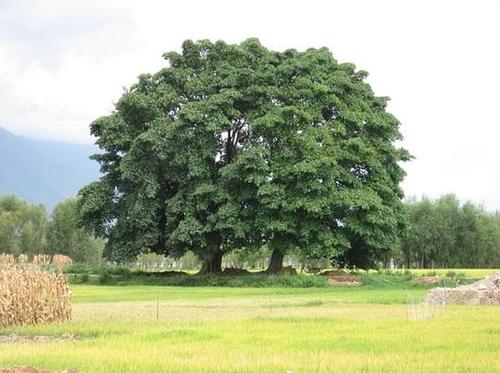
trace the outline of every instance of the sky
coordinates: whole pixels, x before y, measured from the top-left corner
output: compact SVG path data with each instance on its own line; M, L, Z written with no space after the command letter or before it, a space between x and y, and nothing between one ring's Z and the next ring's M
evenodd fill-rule
M402 143L416 158L403 166L408 174L402 185L406 195L437 197L446 193L455 193L458 198L484 204L488 210L500 210L500 93L500 0L432 0L399 1L315 0L302 1L284 0L221 1L215 0L138 1L74 0L0 0L0 126L16 134L37 138L87 143L93 142L88 127L92 120L111 111L124 89L134 83L138 74L157 71L166 64L161 56L165 51L179 50L184 40L210 39L236 43L255 36L269 49L280 50L291 48L302 50L312 47L328 47L339 62L351 62L370 73L367 81L378 95L391 97L388 109L401 121Z

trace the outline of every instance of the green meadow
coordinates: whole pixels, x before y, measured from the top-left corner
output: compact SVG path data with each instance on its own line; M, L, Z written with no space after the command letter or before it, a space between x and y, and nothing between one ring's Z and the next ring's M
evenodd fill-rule
M74 368L81 372L310 372L380 371L491 372L500 371L500 309L494 306L448 306L440 308L433 316L420 320L408 318L407 299L422 299L427 289L401 280L402 276L380 276L371 283L357 287L266 288L206 287L72 285L73 299L73 319L69 322L51 325L15 327L0 330L4 337L14 334L28 337L23 343L0 343L0 367L27 366L56 370ZM30 341L35 336L50 336L55 338L42 342Z

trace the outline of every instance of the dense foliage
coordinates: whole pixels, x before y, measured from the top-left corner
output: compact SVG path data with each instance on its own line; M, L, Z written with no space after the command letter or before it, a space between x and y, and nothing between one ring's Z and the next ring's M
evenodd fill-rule
M492 213L471 202L460 203L454 195L447 195L435 200L424 197L420 199L410 199L405 205L409 219L407 229L401 232L398 240L391 248L376 264L388 266L391 259L395 260L396 267L415 268L500 268L500 213ZM76 263L100 263L104 241L93 237L79 226L77 208L77 198L71 198L58 204L49 216L42 205L32 205L13 196L0 197L0 252L15 255L26 254L32 256L38 254L64 254L70 256ZM256 270L262 269L270 254L270 249L264 245L257 250L235 249L225 255L223 262L226 267L246 268ZM146 268L164 268L170 270L195 269L199 264L192 252L188 251L182 258L166 258L152 254L140 254L136 260ZM288 252L285 263L299 269L312 270L322 268L328 268L330 264L328 258L316 258L309 255L307 251Z
M205 41L183 43L182 53L171 52L164 54L169 66L152 75L144 75L121 97L112 113L93 122L90 129L102 151L93 157L101 164L102 178L80 190L82 223L107 240L105 255L112 260L127 260L146 250L177 257L191 250L204 261L202 272L219 272L222 255L236 249L252 252L265 245L273 251L270 272L279 271L284 254L295 253L313 258L334 257L343 264L369 265L389 251L404 220L399 184L405 174L397 162L409 159L407 151L394 147L394 141L400 139L398 120L385 111L387 99L375 96L365 79L367 72L355 70L354 64L339 64L326 48L279 52L269 51L253 38L238 45Z
M23 254L33 255L42 252L46 247L46 232L48 223L48 219L45 207L42 205L31 205L24 201L12 195L0 197L0 252L11 254Z
M74 197L58 204L50 216L43 205L32 205L14 196L0 196L0 253L17 255L24 254L31 256L38 254L62 254L70 256L76 262L96 262L100 261L104 244L102 240L96 239L90 234L78 226L78 219L77 202Z
M410 200L407 205L410 218L409 229L401 239L400 258L407 267L437 268L441 267L456 268L500 268L500 215L496 213L490 213L482 207L469 202L461 204L454 195L446 195L436 200L432 200L425 197L419 200Z
M62 254L71 257L74 261L79 262L95 263L100 262L104 243L101 239L96 239L83 228L79 226L77 203L77 198L70 198L56 205L52 213L47 232L47 254Z

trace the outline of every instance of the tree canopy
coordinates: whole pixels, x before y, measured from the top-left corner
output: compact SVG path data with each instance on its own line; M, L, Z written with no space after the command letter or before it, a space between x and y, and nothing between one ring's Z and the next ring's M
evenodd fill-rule
M79 226L79 217L76 198L71 198L57 204L53 212L49 215L42 204L31 204L13 195L0 196L0 253L19 255L23 254L31 256L39 254L62 254L70 256L74 261L79 262L95 263L101 260L104 243L102 239L96 239L88 232Z
M46 229L48 222L46 211L44 205L32 205L12 195L0 196L0 253L17 254L35 254L43 251L46 247Z
M273 252L270 273L279 270L284 253L298 252L311 257L334 257L346 264L366 266L389 251L405 219L401 199L403 195L399 185L405 174L398 162L410 159L408 152L395 146L395 141L401 138L398 120L386 111L387 98L376 96L365 80L367 72L356 70L354 64L338 63L327 48L279 52L267 50L254 38L237 45L206 41L184 41L181 53L171 52L164 54L169 65L154 74L141 75L135 84L122 95L112 113L97 119L91 125L91 131L102 151L92 157L101 164L102 177L81 190L79 204L82 223L107 240L104 254L111 260L127 260L146 250L176 257L190 250L204 261L203 272L219 272L221 256L235 249L253 251L266 244Z
M62 254L71 257L73 261L77 262L96 263L100 262L102 254L103 244L102 239L96 239L83 228L79 226L77 203L77 198L69 198L57 204L52 214L47 229L47 247L46 254Z

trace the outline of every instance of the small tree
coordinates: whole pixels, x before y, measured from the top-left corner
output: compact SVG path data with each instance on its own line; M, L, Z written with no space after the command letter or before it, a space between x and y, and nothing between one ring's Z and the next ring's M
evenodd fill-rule
M48 219L44 205L32 205L12 195L0 197L0 252L15 254L25 254L32 255L45 252L46 247L46 231Z
M104 243L102 239L96 239L79 225L78 219L77 198L70 198L57 205L52 213L47 232L47 254L62 254L68 256L77 262L97 263L101 258Z

